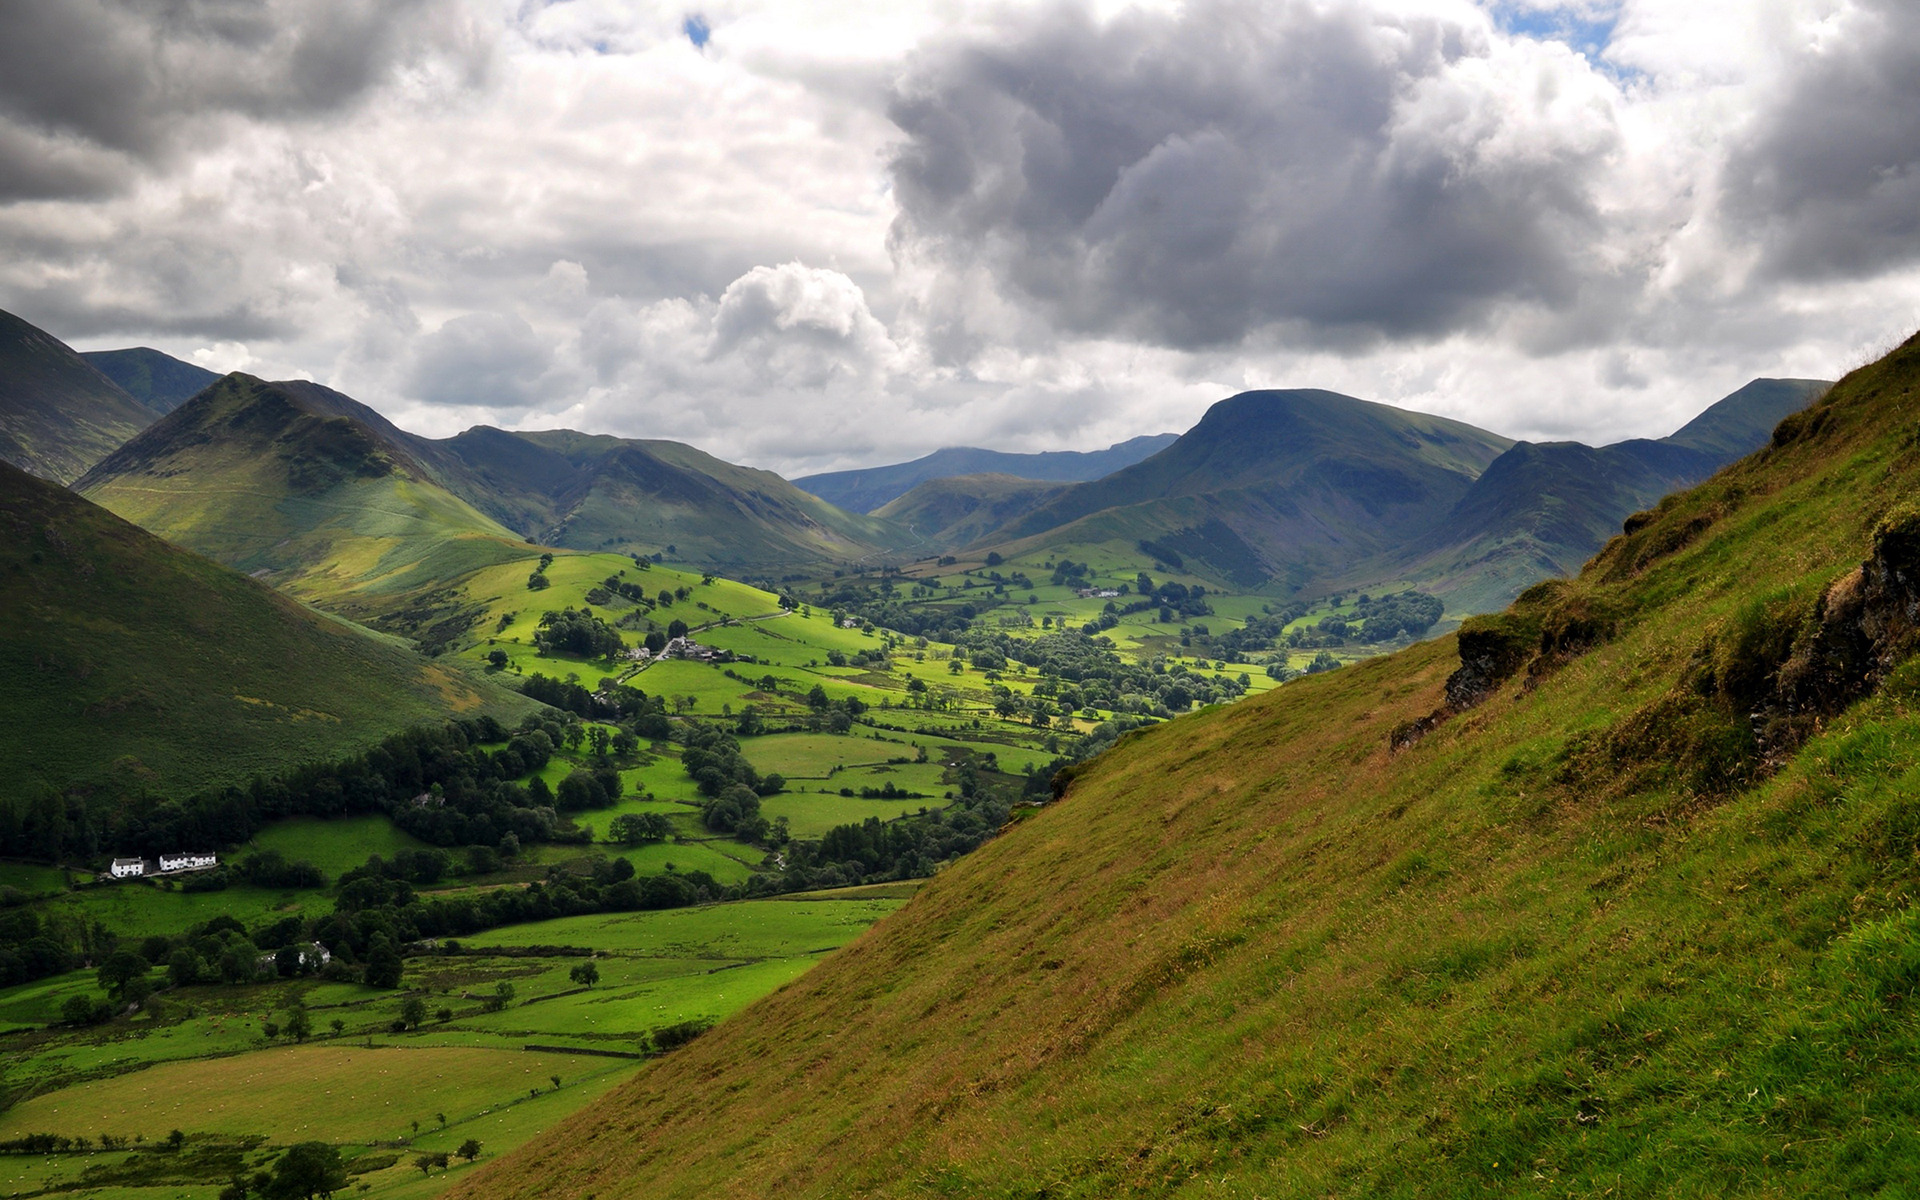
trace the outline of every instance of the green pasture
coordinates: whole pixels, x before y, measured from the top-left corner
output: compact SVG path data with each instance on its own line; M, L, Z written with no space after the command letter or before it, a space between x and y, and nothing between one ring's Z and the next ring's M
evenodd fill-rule
M347 870L360 866L375 853L387 859L402 851L429 848L427 844L397 828L385 815L373 814L330 819L299 817L279 821L257 833L247 848L256 851L277 851L290 861L306 860L319 868L331 881Z
M45 916L67 916L95 921L125 938L174 934L225 913L250 929L304 911L331 911L333 897L320 891L277 891L237 885L218 892L188 893L147 882L121 881L80 888L41 903L40 912Z
M261 1134L280 1144L308 1140L360 1142L394 1139L408 1132L411 1120L433 1121L435 1113L465 1116L518 1098L532 1088L550 1089L549 1075L558 1074L564 1079L607 1070L608 1060L579 1056L469 1048L381 1046L374 1049L335 1043L277 1047L217 1060L161 1063L135 1073L80 1084L29 1099L0 1114L0 1137L47 1130L93 1130L162 1140L171 1129L230 1137Z
M887 822L918 812L925 808L938 808L948 802L938 798L926 800L873 800L843 797L836 793L786 793L766 798L762 803L762 814L770 819L785 817L792 836L799 838L818 838L837 826L860 823L873 816Z
M897 902L876 899L826 903L768 899L629 914L594 914L515 926L476 936L469 943L475 949L496 946L574 945L612 952L644 953L658 956L733 959L776 957L841 945L898 906Z
M12 888L29 896L62 891L68 886L68 875L65 869L40 864L12 861L0 861L0 888Z

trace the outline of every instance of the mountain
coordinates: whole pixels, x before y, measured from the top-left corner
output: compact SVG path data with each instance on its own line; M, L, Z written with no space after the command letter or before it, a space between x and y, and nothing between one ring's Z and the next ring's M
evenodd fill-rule
M154 421L161 411L142 403L59 340L15 316L0 311L0 459L32 474L64 484L73 481L99 460Z
M1777 423L1790 414L1801 410L1832 385L1832 381L1772 378L1754 380L1714 404L1675 433L1659 440L1665 444L1695 450L1717 457L1723 463L1733 461L1766 444Z
M1920 336L1780 424L1766 448L1637 521L1574 579L1532 588L1513 608L1438 639L1141 732L1056 781L1064 794L931 878L908 904L812 970L640 1072L559 1128L455 1181L448 1196L483 1200L546 1196L1401 1196L1900 1195L1920 1173L1920 906L1920 802L1916 801L1920 515L1910 415L1920 400Z
M508 434L551 454L537 470L550 481L542 495L550 505L542 528L530 531L549 544L571 548L664 554L677 562L770 572L802 564L865 558L910 544L906 531L881 520L846 512L805 492L774 473L727 463L692 447L671 441L627 439L559 430ZM556 459L570 465L573 474L562 479ZM466 443L455 452L471 454Z
M258 582L162 541L73 493L0 463L0 611L6 612L7 636L0 639L0 719L9 735L0 739L0 795L21 800L41 788L100 788L127 798L150 786L171 793L233 783L367 745L408 724L498 705L512 710L526 703L343 622L317 614Z
M873 515L909 529L928 548L944 550L969 544L1037 507L1063 490L1063 485L1038 482L999 473L935 478L916 485L911 490L874 511Z
M1023 553L1066 553L1085 558L1103 544L1126 555L1147 552L1248 589L1276 580L1295 590L1424 534L1455 505L1490 462L1513 442L1465 424L1315 389L1246 392L1214 404L1193 428L1153 456L1095 481L1076 484L980 540L1010 556Z
M444 440L403 432L366 405L309 381L268 383L236 372L200 393L106 458L74 486L85 495L161 536L361 620L374 616L365 598L429 589L468 571L534 554L533 544L665 555L685 563L771 571L797 564L866 557L913 540L903 527L842 512L768 472L734 466L676 442L631 440L561 431L516 434L481 426Z
M1071 452L1010 453L970 447L945 448L909 463L812 475L795 479L795 485L849 512L875 513L919 484L941 478L987 474L1007 475L1031 481L1072 482L1092 480L1138 462L1173 443L1179 435L1169 433L1131 438L1101 451Z
M244 572L269 579L306 600L327 604L364 592L402 592L427 587L469 570L532 554L524 541L443 486L431 443L398 430L369 408L317 384L301 381L271 383L235 372L194 397L105 458L73 485L77 492L155 534Z
M81 352L80 356L157 415L164 415L221 378L217 373L146 347L128 349Z
M1596 448L1577 443L1518 443L1490 465L1440 525L1415 542L1353 572L1354 581L1361 586L1381 580L1408 580L1445 597L1456 612L1497 610L1541 578L1573 574L1618 531L1622 520L1674 491L1694 485L1732 461L1764 445L1780 420L1804 407L1831 384L1825 381L1759 378L1714 404L1672 435L1658 440L1636 439Z

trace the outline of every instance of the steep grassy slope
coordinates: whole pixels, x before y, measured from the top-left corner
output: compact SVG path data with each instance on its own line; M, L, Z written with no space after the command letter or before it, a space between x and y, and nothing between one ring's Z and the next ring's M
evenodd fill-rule
M794 480L796 486L851 512L874 513L924 482L954 477L992 474L1045 482L1077 482L1093 480L1140 461L1173 443L1179 435L1167 433L1136 437L1099 451L1069 452L1012 453L969 447L946 448L907 463L813 475Z
M362 405L312 383L268 383L236 372L176 410L105 459L74 485L80 493L151 532L247 573L265 576L301 597L325 603L354 593L406 591L529 552L521 539L442 487L400 433Z
M365 744L413 722L501 703L516 712L525 702L333 619L322 617L223 567L169 545L65 490L0 464L0 611L7 615L0 646L0 795L22 799L42 787L103 784L129 793L149 784L167 792L231 782Z
M562 1130L463 1183L456 1196L1057 1196L1897 1195L1920 1176L1920 907L1920 661L1911 660L1920 591L1920 337L1782 424L1771 447L1630 523L1578 580L1535 588L1514 611L1438 640L1127 738L1075 778L1065 797L932 880L907 907L820 968L650 1069Z
M1318 390L1247 392L1217 403L1177 442L1144 461L1095 481L1078 484L981 540L1000 546L1005 556L1054 551L1085 558L1088 544L1158 542L1216 577L1246 588L1274 578L1295 589L1421 535L1439 522L1492 460L1512 441L1464 424Z
M908 528L930 548L945 549L967 545L1027 513L1063 490L1060 484L1039 483L1005 474L980 474L938 478L923 482L873 512L875 516Z
M1758 379L1717 402L1671 436L1656 440L1636 439L1597 448L1577 443L1518 443L1490 465L1442 523L1421 538L1355 570L1348 584L1361 587L1379 580L1409 580L1446 597L1454 612L1497 611L1539 579L1572 574L1609 539L1626 516L1700 480L1766 443L1771 430L1786 416L1803 408L1831 384L1825 381Z
M61 484L72 482L108 453L154 421L162 410L144 405L59 340L11 314L0 312L0 460Z
M217 373L146 347L82 352L80 356L157 415L168 413L219 379Z

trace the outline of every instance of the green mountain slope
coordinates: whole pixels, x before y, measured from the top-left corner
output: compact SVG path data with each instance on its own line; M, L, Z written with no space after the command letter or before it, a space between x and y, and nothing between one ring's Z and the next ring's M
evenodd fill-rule
M159 417L161 411L144 405L59 340L11 314L0 312L0 460L47 479L66 484Z
M519 708L524 702L357 628L312 612L259 583L166 543L72 493L0 463L0 608L7 616L0 648L0 796L23 800L44 787L134 794L146 786L176 794L207 785L234 784L310 759L337 756L411 723L498 704Z
M266 578L307 600L330 605L354 593L408 592L490 564L528 556L524 541L437 483L434 470L413 453L410 440L366 407L318 385L301 381L269 383L236 372L189 401L109 456L74 485L83 495L151 532L242 571Z
M1715 403L1674 434L1658 440L1636 439L1597 448L1577 443L1518 443L1493 462L1436 528L1409 545L1388 552L1381 561L1356 568L1349 583L1362 587L1380 580L1409 580L1447 599L1454 612L1496 611L1540 579L1573 574L1616 532L1625 516L1651 505L1669 493L1700 482L1730 462L1765 444L1773 427L1832 385L1826 381L1759 379Z
M146 347L82 352L80 356L157 415L164 415L219 379L217 373Z
M1083 547L1104 543L1130 550L1141 541L1168 547L1197 569L1246 588L1276 579L1293 590L1418 537L1442 518L1511 441L1464 424L1312 389L1244 393L1215 404L1196 426L1158 454L1093 482L1078 484L981 540L1001 548L1007 556L1045 551L1088 557Z
M931 549L947 549L966 545L1017 519L1062 491L1062 485L1037 482L1004 474L979 474L930 479L874 511L873 515L909 529Z
M624 439L559 430L512 435L564 459L575 473L550 493L551 525L538 533L542 541L570 548L664 553L679 562L771 571L791 564L862 558L909 545L914 539L900 527L878 519L846 512L801 490L774 473L730 464L687 445L668 441Z
M1177 434L1168 433L1131 438L1100 451L1013 453L970 447L945 448L907 463L805 476L794 481L798 487L851 512L876 513L922 483L944 478L990 474L1006 475L1030 481L1071 482L1094 480L1146 458L1177 440Z
M1832 385L1832 381L1764 378L1756 379L1711 406L1679 430L1660 441L1666 444L1704 452L1729 463L1763 445L1780 420L1802 409Z
M1920 1174L1920 719L1920 625L1920 454L1908 415L1920 400L1920 337L1781 424L1768 448L1629 523L1577 580L1540 585L1509 612L1446 637L1129 737L1073 778L1065 797L937 876L904 908L809 974L656 1064L578 1119L455 1186L454 1196L1094 1196L1898 1195Z

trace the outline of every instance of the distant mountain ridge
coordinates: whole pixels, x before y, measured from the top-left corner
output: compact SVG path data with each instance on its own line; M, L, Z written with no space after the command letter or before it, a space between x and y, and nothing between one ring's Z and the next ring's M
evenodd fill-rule
M948 550L969 544L1025 514L1062 492L1067 484L1040 482L999 473L936 478L924 482L874 512L874 516L906 526L930 549Z
M74 484L84 495L162 535L239 569L272 577L306 598L358 615L345 598L426 588L460 573L533 553L533 544L673 556L678 561L751 569L872 556L911 540L906 531L887 522L841 512L771 473L730 465L685 445L556 431L518 434L480 426L448 439L429 439L400 430L374 410L338 392L304 380L271 383L238 373L226 377L128 441Z
M1086 556L1097 545L1119 553L1146 549L1168 563L1193 561L1192 570L1250 589L1276 580L1293 591L1426 533L1465 493L1484 469L1512 444L1511 440L1466 424L1317 389L1244 392L1214 404L1194 427L1164 450L1098 480L1076 484L980 540L1007 555L1044 551Z
M908 463L803 476L794 480L796 486L851 512L874 513L920 484L942 478L993 474L1040 482L1077 482L1095 479L1137 462L1173 443L1181 435L1167 433L1134 437L1099 451L1016 453L969 447L945 448Z
M81 352L80 357L99 370L158 416L164 415L221 378L220 374L147 347Z
M1819 380L1757 379L1717 402L1674 433L1662 439L1635 439L1596 448L1573 442L1517 443L1489 466L1444 521L1426 536L1355 573L1356 580L1408 578L1448 596L1463 611L1486 611L1501 607L1542 577L1573 574L1618 531L1624 518L1671 493L1692 486L1764 444L1779 421L1810 404L1831 385Z
M161 415L161 410L142 402L58 339L10 313L0 312L0 459L39 477L66 485Z

